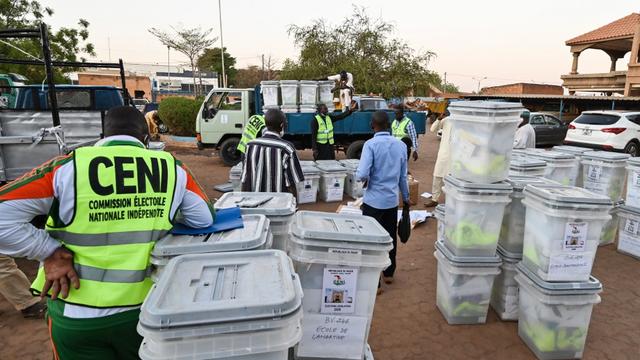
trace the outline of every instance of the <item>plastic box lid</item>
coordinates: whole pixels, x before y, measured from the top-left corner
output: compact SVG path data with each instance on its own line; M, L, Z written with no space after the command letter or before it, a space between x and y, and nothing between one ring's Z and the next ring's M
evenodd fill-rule
M518 262L523 259L522 258L522 252L518 253L510 252L505 249L499 244L498 243L497 249L497 253L503 260L507 262L514 263Z
M496 267L501 265L502 261L500 257L496 255L492 256L485 257L471 256L457 256L452 253L442 242L436 241L435 246L436 250L440 252L449 263L454 266L461 267Z
M542 159L546 161L567 160L573 160L577 158L573 155L566 153L555 151L535 151L533 152L528 152L527 155L535 158Z
M168 235L157 241L154 248L150 254L154 257L163 257L197 253L224 252L255 249L263 245L267 240L267 235L269 227L269 220L263 215L253 214L255 215L242 215L244 228L210 234L193 236L189 235Z
M435 208L435 213L438 214L439 214L444 217L445 215L446 208L445 204L438 204Z
M239 252L185 255L173 258L166 267L163 275L151 291L142 306L140 316L140 325L152 329L162 329L265 319L291 314L300 308L302 301L302 291L299 280L286 253L278 250L259 250Z
M517 271L528 279L541 293L548 295L581 295L596 294L602 291L603 287L599 280L591 275L588 281L578 282L551 282L545 281L531 271L521 263L516 264Z
M569 186L557 185L527 185L523 191L526 196L530 194L548 201L559 203L570 203L591 204L609 206L613 204L608 196L594 193L582 188Z
M546 162L539 159L532 158L526 157L521 157L517 156L512 158L510 164L510 169L525 169L538 168L542 168L546 167Z
M302 240L308 239L357 243L387 244L393 242L388 233L374 218L353 214L341 214L324 212L304 211L300 211L295 214L292 226L292 233Z
M519 176L513 175L508 177L506 181L512 186L514 191L522 192L526 185L548 185L552 186L554 185L559 186L563 186L562 185L554 181L545 178L532 176Z
M304 175L318 175L322 172L315 166L302 166L302 171Z
M281 80L279 81L280 85L298 85L299 83L299 81L297 80Z
M623 205L618 205L616 209L617 213L624 213L632 215L638 217L640 217L640 209L638 208L629 206L622 204Z
M279 85L280 81L275 80L265 80L260 82L261 86L275 86Z
M609 162L620 162L624 163L632 156L628 155L630 154L605 151L590 151L582 154L582 160L595 160Z
M631 157L627 159L627 164L630 166L640 166L640 157Z
M310 161L306 160L304 161L300 161L300 164L302 167L307 166L314 166L317 164L313 161Z
M551 149L554 151L567 153L569 154L581 156L584 153L593 151L593 149L575 146L563 145L557 145L559 146L555 146Z
M508 183L503 181L494 183L486 184L474 183L459 179L456 178L450 175L447 175L444 180L446 184L448 184L458 189L467 193L474 192L480 192L484 193L491 192L498 194L507 194L512 192L512 186Z
M457 120L455 116L465 116L464 120L470 121L498 123L503 122L516 122L521 114L525 109L520 103L516 103L492 101L456 101L449 104L448 109L452 115L452 119Z
M308 80L300 80L299 82L301 86L310 86L308 85L316 86L318 85L318 81Z
M287 216L295 213L296 207L296 201L292 194L288 193L256 192L230 192L224 194L214 205L214 209L219 209L236 207L240 207L243 214L262 214L268 216Z
M234 166L230 169L230 174L241 175L241 174L243 170L243 165L244 164L240 163Z
M319 163L315 166L322 172L327 173L336 173L340 172L344 173L348 170L343 166L338 163L334 164L326 163Z

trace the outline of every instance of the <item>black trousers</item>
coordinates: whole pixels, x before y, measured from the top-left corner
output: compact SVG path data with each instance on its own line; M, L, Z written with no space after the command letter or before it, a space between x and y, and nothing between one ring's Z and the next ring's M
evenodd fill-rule
M389 256L392 264L382 272L385 277L392 277L396 269L396 260L397 238L397 229L398 223L397 216L398 207L387 209L378 209L370 206L364 203L361 208L364 216L369 216L375 219L389 234L393 241L393 249L390 251Z
M323 144L317 143L316 146L317 146L318 154L316 158L313 160L335 160L335 152L334 145L328 144Z

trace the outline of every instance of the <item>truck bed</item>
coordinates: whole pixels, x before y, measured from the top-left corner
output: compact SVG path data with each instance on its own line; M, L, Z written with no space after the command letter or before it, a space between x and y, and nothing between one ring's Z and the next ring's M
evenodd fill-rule
M373 111L356 111L346 118L340 121L334 122L334 135L360 135L373 134L370 124ZM315 113L286 113L288 123L286 131L287 135L311 135L311 121L315 118ZM413 121L418 134L425 134L426 130L426 116L424 113L412 112L407 112L404 114ZM390 119L394 118L394 111L388 111ZM330 112L329 116L333 115Z

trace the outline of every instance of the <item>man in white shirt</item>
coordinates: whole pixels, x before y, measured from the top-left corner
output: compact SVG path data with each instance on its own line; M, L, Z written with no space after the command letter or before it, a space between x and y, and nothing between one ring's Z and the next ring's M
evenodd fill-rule
M535 130L529 122L530 115L529 111L524 111L521 115L522 120L516 132L514 142L513 148L515 149L536 148L536 137Z
M327 77L328 80L338 81L338 84L334 90L339 89L340 91L340 100L342 107L342 111L346 111L350 108L353 94L354 90L353 79L353 75L349 72L342 70L339 74Z

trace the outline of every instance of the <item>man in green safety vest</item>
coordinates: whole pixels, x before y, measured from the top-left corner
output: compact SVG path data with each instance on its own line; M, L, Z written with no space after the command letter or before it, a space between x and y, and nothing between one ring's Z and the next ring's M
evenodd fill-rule
M415 129L415 126L412 120L404 115L404 109L402 107L395 109L395 118L391 125L392 133L393 136L402 141L407 145L407 150L408 158L411 157L411 153L413 152L413 160L417 161L418 157L419 143L417 133Z
M334 144L335 144L333 123L342 120L352 114L352 108L350 108L344 112L330 116L328 114L328 107L324 104L319 104L317 107L317 114L311 121L310 125L311 129L311 133L312 147L314 160L335 160L335 153Z
M104 123L104 138L93 147L82 147L67 155L56 158L0 189L0 253L15 257L25 257L41 261L41 267L31 289L33 293L48 297L48 325L55 359L138 359L138 352L142 339L136 330L141 305L153 284L150 278L150 253L156 241L171 230L179 210L183 224L195 228L203 228L213 225L214 213L206 196L185 166L168 152L146 150L149 132L143 115L133 107L116 107L107 112ZM37 215L49 215L45 230L35 228L30 222Z
M243 129L243 133L240 141L237 147L237 150L244 154L246 153L246 147L249 142L250 141L262 136L262 132L266 129L265 120L265 116L257 114L250 117Z

